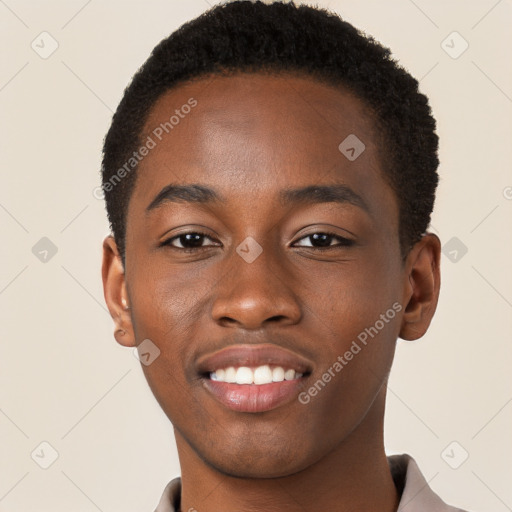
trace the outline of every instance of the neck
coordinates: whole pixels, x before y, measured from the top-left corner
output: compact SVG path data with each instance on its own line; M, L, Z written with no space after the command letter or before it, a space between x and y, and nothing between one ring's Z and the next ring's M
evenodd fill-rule
M228 511L247 512L258 510L273 512L283 511L292 512L323 512L327 510L339 512L362 510L369 512L396 512L400 498L393 481L384 448L383 439L384 400L377 398L363 421L333 450L315 463L294 474L276 478L238 478L220 472L203 461L180 434L175 430L182 475L181 512L195 511L206 512Z

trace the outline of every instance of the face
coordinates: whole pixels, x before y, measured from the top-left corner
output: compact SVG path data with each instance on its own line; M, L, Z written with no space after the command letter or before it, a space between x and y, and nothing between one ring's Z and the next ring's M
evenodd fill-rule
M349 93L305 77L290 75L243 74L202 79L168 91L153 107L141 138L152 147L139 164L137 182L128 208L125 274L113 239L105 240L104 283L110 311L127 333L115 337L124 345L138 345L148 338L161 354L143 369L153 393L174 426L180 452L189 451L218 471L236 476L273 477L292 474L310 466L364 430L366 436L381 434L386 379L392 363L396 339L412 314L422 309L414 328L418 338L424 331L434 311L417 305L428 295L434 304L438 296L430 267L432 293L424 293L411 277L415 265L424 260L424 269L436 259L436 249L415 248L404 265L399 251L397 199L384 178L373 120L362 102ZM214 381L227 366L268 366L272 379L283 370L297 370L286 381L263 384L238 384ZM128 312L119 307L123 299L131 306Z

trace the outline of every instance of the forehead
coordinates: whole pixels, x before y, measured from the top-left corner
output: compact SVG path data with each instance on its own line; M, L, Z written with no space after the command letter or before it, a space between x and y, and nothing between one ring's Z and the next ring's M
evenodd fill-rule
M282 188L323 183L345 183L368 199L388 208L391 218L396 214L395 197L383 179L373 119L365 104L346 90L293 74L268 75L256 73L241 73L233 76L211 76L178 86L162 95L154 105L146 121L141 138L142 143L150 141L151 149L138 165L136 186L131 200L137 209L147 206L163 187L171 183L205 183L221 191L224 196L245 201L249 190L251 197L269 197Z

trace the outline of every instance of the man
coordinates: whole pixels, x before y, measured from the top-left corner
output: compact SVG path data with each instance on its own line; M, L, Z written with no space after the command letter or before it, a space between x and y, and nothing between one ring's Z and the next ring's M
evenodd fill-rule
M116 325L115 338L121 345L138 347L147 381L174 428L182 475L168 484L156 511L240 512L245 511L453 511L429 487L409 455L386 457L383 440L386 385L398 337L411 341L424 335L436 310L440 284L440 240L428 230L438 179L437 135L427 98L418 91L418 83L391 58L389 51L328 11L286 3L237 1L216 7L188 23L158 45L127 87L104 143L103 184L112 234L104 240L103 278L105 298Z

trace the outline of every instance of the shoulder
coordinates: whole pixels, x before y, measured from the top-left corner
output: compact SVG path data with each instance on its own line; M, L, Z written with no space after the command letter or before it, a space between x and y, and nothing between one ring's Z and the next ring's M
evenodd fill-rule
M176 477L168 483L165 487L159 502L154 512L175 512L179 511L180 506L181 490L181 477Z
M468 512L458 508L454 507L447 504L432 490L419 468L414 458L407 454L396 455L388 456L388 461L393 479L399 492L401 491L401 497L397 512Z

